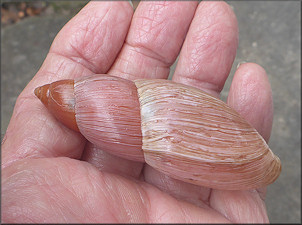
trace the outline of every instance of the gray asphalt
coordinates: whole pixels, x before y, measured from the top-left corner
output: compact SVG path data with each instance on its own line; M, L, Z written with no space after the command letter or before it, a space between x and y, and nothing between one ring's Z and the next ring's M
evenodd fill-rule
M229 89L232 77L238 63L243 62L256 62L266 69L273 90L274 112L273 130L269 144L271 149L279 156L282 162L282 173L276 182L269 186L266 200L270 223L301 223L301 217L301 108L301 31L301 11L300 2L296 1L266 1L250 1L246 2L234 1L227 1L233 7L238 19L239 31L239 49L230 76L222 93L222 97L225 101ZM52 41L57 33L72 15L54 15L27 18L18 23L1 29L1 130L1 134L4 134L10 119L16 98L38 70L45 58ZM171 68L172 73L176 65Z

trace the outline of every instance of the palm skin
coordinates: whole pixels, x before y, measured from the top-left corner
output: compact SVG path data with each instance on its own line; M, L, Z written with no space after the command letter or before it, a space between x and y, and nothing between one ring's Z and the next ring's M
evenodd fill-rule
M225 223L268 222L264 201L265 186L260 190L236 191L216 190L185 183L168 177L143 163L130 161L107 153L85 141L84 136L65 127L54 119L33 93L34 87L57 80L104 73L132 80L140 78L167 78L170 67L180 52L178 63L173 77L174 81L197 87L218 97L229 74L236 52L238 40L238 31L236 18L231 8L223 2L141 2L135 12L128 2L95 2L90 3L64 27L56 37L42 66L36 75L19 96L8 128L2 144L2 222L37 222L59 223L66 222L90 223L97 222L143 222L147 223L176 222ZM270 135L273 115L271 90L265 71L258 65L250 63L240 65L233 78L227 102L252 124L267 141Z

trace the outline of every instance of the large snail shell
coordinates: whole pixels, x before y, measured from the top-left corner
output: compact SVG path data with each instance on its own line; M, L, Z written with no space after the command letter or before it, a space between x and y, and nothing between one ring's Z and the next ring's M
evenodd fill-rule
M102 149L119 156L138 161L145 160L147 164L172 177L191 183L216 189L235 190L252 189L267 185L275 181L281 172L281 164L279 158L274 155L258 132L234 110L222 101L198 89L166 80L141 80L131 81L107 75L96 75L75 80L74 89L69 86L74 83L69 80L57 82L37 88L35 93L56 118L67 126L75 130L79 129L82 134L91 142ZM56 102L54 109L49 108L54 105L46 102ZM69 88L64 89L64 81ZM53 100L47 101L51 95ZM58 95L58 89L63 93ZM60 109L60 104L65 110Z
M141 112L143 143L143 149L146 163L159 170L175 178L191 183L219 189L245 189L254 188L272 183L279 175L281 168L280 159L274 155L258 132L252 127L234 110L222 101L195 88L165 80L138 80L134 82L138 89Z

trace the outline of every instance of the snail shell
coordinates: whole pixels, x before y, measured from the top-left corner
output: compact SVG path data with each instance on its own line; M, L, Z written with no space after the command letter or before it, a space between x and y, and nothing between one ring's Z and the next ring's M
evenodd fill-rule
M275 156L259 133L233 109L222 101L196 88L166 80L157 79L153 80L141 79L134 82L119 78L106 75L95 75L74 81L74 89L70 88L61 88L63 98L59 99L56 95L51 94L56 88L56 83L61 86L65 81L68 86L73 85L71 80L57 82L37 88L35 92L42 102L49 108L45 101L56 102L64 109L62 99L67 99L67 114L71 114L70 109L74 109L73 113L76 123L72 125L65 123L68 127L78 130L90 141L105 150L126 158L145 162L156 169L174 178L187 182L216 189L233 190L240 190L258 188L269 184L275 181L281 172L281 164L279 158ZM61 122L64 117L55 115L62 112L55 107L51 111ZM56 100L46 100L55 96Z

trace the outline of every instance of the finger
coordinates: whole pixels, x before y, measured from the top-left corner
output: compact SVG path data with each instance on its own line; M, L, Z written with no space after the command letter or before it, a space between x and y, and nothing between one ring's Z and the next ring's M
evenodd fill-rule
M226 217L226 218L235 223L242 223L240 224L247 223L269 223L264 202L260 197L258 192L254 190L244 191L230 191L216 190L212 190L210 201L210 205L216 210Z
M273 107L272 94L270 84L268 78L264 69L260 66L256 64L252 63L246 63L240 65L235 74L231 85L227 101L228 104L238 112L262 135L264 139L268 142L271 133L273 117Z
M169 68L175 60L178 54L193 16L197 3L196 1L188 2L169 1L165 2L158 1L152 2L147 2L141 1L137 8L133 17L129 31L124 45L117 59L108 74L121 76L121 77L132 80L140 78L167 78L169 74Z
M231 68L236 52L238 31L236 18L230 7L225 2L201 2L197 9L181 51L175 73L172 80L174 81L196 87L218 97ZM200 196L204 196L204 198L198 198L197 205L202 204L203 200L208 198L210 193L210 188L200 188L194 185L189 185L164 175L159 176L157 171L146 165L144 171L145 180L155 185L161 189L166 191L181 199L186 199L189 201L196 198L196 194ZM177 190L173 187L174 183L178 183ZM164 180L164 177L169 180Z
M263 137L267 142L270 135L272 125L273 113L273 106L271 89L265 70L259 65L252 63L246 63L240 65L235 74L232 82L227 101L229 105L239 112ZM269 223L264 202L265 187L258 190L248 191L225 191L213 190L210 199L210 205L215 209L231 220L237 223L255 222L260 223Z
M2 222L9 223L27 222L32 223L110 223L177 223L181 222L190 223L224 223L229 222L224 216L211 209L199 208L191 204L177 200L153 187L142 182L135 182L117 175L99 172L96 168L87 163L64 157L56 158L25 159L5 168L2 172L2 188L3 198L1 203L4 210L2 213Z
M204 187L184 182L180 180L175 179L168 176L146 164L144 168L144 179L150 184L154 185L162 191L169 194L177 199L185 201L193 204L199 207L206 208L210 208L209 203L209 198L211 191L211 189Z
M82 156L82 160L86 161L93 165L101 171L103 172L107 172L117 174L126 177L132 177L137 179L139 178L141 174L141 170L143 166L143 163L129 160L116 156L105 151L104 151L96 146L89 142L85 145L85 149Z
M12 117L6 133L6 137L2 146L2 167L16 160L28 157L44 157L65 156L77 158L81 156L83 147L85 143L81 135L66 128L55 120L33 93L34 87L60 79L77 77L91 74L97 71L107 71L114 60L121 47L127 32L128 27L130 23L133 10L128 2L91 2L62 29L55 39L48 55L38 73L18 97Z
M235 74L231 85L227 101L229 105L242 115L262 136L267 143L270 137L272 127L273 119L273 106L272 93L269 81L266 73L264 69L260 66L254 63L246 63L240 65ZM265 199L266 191L266 187L257 189L257 190L263 200Z
M83 8L79 14L70 21L58 35L50 50L50 53L65 57L83 66L96 74L102 73L106 73L114 61L123 44L129 27L133 12L131 5L127 2L102 2L92 1Z
M197 9L181 51L174 75L172 79L173 81L185 84L199 88L217 97L222 89L231 69L236 54L238 39L238 30L236 16L228 4L222 1L216 2L206 1L202 1L199 5Z
M133 10L129 3L125 2L105 2L91 1L72 19L66 24L58 34L52 44L46 59L39 71L35 77L41 79L40 83L35 86L55 81L57 79L73 79L77 77L86 75L106 73L116 58L123 44L132 18Z

